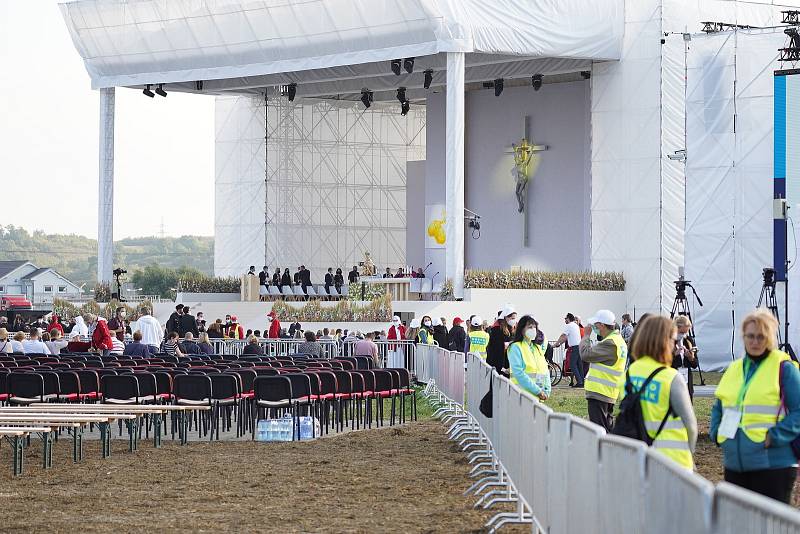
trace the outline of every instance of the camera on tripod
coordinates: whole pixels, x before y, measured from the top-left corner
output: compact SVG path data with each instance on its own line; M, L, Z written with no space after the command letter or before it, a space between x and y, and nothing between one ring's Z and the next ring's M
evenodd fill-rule
M775 277L776 273L775 269L768 267L762 269L762 273L764 286L771 287L775 285Z

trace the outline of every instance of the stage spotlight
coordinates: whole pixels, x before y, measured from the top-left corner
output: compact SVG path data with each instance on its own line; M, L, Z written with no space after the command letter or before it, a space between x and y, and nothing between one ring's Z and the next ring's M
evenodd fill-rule
M401 102L401 114L402 116L406 116L410 109L410 102L407 100Z
M581 71L581 77L586 80L590 79L591 76L591 72L589 71Z
M429 89L432 83L433 71L432 69L428 69L424 71L424 89Z
M373 93L367 89L361 90L361 97L360 99L362 103L367 109L370 107L373 100Z
M295 98L296 95L297 85L296 83L291 83L286 87L286 92L289 102L293 102Z
M399 102L402 103L407 100L406 97L406 88L404 87L399 87L397 90L396 97Z
M409 74L413 73L414 65L415 58L411 57L413 58L406 58L403 63L403 66L407 73Z
M392 72L396 75L400 75L401 71L401 61L400 59L396 59L391 61L391 68Z
M158 86L155 92L157 94L160 96L165 97L167 96L167 94L164 90L163 88L163 84L158 84Z
M147 84L145 89L143 90L143 94L148 97L152 98L155 96L153 92L151 90L151 84Z
M504 79L500 78L496 79L495 79L493 83L494 87L494 93L496 97L499 97L503 91L504 87Z
M201 80L195 82L196 90L198 91L202 91L203 89L203 81Z
M532 85L534 90L537 91L541 89L543 82L543 75L541 74L536 74L532 76Z

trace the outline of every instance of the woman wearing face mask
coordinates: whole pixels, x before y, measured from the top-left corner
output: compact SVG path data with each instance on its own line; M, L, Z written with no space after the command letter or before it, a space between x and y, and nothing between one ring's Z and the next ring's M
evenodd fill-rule
M511 381L538 398L543 401L549 398L551 391L550 375L547 363L544 356L547 344L542 333L538 329L538 323L530 316L524 315L517 324L513 342L508 346L507 355L511 377Z
M421 325L417 334L417 344L424 344L435 345L436 343L433 336L433 329L431 317L426 315L422 317Z
M512 340L517 322L517 312L509 305L500 311L496 322L489 332L489 341L487 347L487 363L495 368L497 372L509 378L509 363L506 350L507 346Z
M777 330L779 325L773 315L765 309L759 309L745 317L742 327L746 355L730 364L721 379L715 393L717 400L712 409L710 437L723 448L725 481L732 483L789 504L797 473L797 461L790 443L800 435L800 373L787 354L777 349Z

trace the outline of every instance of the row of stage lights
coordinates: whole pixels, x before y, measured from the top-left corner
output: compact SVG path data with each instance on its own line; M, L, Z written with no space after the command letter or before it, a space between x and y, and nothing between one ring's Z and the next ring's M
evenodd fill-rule
M167 95L163 88L163 84L158 84L154 93L151 89L152 84L147 84L143 92L144 95L153 98L157 94L162 97L166 97Z

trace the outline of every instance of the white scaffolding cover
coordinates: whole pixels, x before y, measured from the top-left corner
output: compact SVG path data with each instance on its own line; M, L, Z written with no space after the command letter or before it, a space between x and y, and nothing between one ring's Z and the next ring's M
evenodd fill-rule
M276 0L262 1L228 0L81 0L59 5L75 45L83 59L94 88L243 77L284 72L296 72L452 52L498 54L514 56L592 59L619 59L623 28L623 0L496 0L488 3L482 0Z

